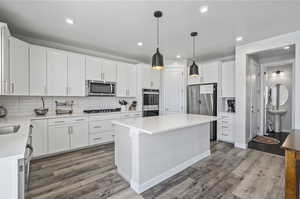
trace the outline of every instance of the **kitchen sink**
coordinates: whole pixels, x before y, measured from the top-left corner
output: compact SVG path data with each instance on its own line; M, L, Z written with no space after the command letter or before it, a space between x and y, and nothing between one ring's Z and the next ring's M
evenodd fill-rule
M8 134L17 133L20 128L20 125L8 125L10 126L6 126L0 127L0 135L4 135Z

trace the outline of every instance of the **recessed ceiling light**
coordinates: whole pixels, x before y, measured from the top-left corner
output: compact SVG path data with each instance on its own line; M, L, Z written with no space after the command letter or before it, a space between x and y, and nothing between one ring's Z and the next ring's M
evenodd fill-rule
M181 55L179 54L177 54L176 57L176 58L180 59L178 58L181 58Z
M70 18L66 18L65 21L67 23L73 25L74 24L74 20Z
M208 6L201 6L200 9L201 14L207 13L208 9Z
M290 49L290 46L286 46L282 49L286 50Z
M139 46L143 46L143 43L142 42L138 42L137 45Z
M237 38L236 36L236 41L238 42L243 40L243 37L242 36L238 36Z

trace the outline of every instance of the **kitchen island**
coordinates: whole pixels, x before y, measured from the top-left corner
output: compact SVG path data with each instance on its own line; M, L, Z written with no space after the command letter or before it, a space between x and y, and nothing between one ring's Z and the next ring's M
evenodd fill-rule
M170 115L128 119L113 121L115 132L115 163L119 174L130 183L131 188L138 193L140 193L156 185L166 179L176 174L204 158L210 155L210 122L217 120L217 117L200 115L186 114L174 114Z

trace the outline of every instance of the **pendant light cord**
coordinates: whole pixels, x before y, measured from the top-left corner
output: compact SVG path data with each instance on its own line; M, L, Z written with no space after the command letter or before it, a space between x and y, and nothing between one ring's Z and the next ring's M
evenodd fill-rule
M193 36L193 61L195 61L195 36Z
M157 48L159 48L159 18L157 18Z

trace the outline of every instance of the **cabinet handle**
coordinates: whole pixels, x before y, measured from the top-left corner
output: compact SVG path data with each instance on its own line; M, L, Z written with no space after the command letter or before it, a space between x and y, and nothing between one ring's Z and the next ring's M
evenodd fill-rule
M94 126L94 128L102 128L102 126Z
M11 82L11 92L14 93L15 87L14 89L14 84L15 83Z
M97 138L93 138L93 140L101 140L102 138L103 137L99 137Z
M53 123L64 123L66 121L56 121Z
M84 121L86 119L77 119L74 121Z

